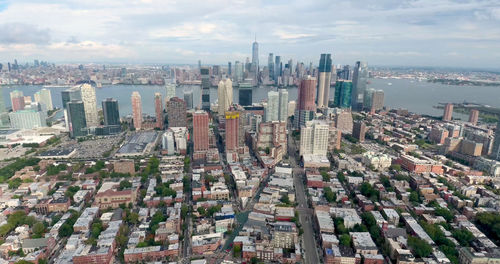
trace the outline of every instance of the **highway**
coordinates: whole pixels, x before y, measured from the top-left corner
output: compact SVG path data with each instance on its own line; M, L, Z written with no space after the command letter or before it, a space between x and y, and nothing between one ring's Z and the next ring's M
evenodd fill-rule
M317 250L317 243L314 237L313 221L313 212L311 208L309 208L305 191L304 180L304 170L296 163L296 156L298 156L297 149L295 142L290 134L288 137L288 151L290 158L290 165L294 168L293 171L294 183L296 194L296 199L298 203L297 210L299 213L299 219L304 231L302 237L303 241L302 246L305 251L304 256L305 263L320 263L320 259Z

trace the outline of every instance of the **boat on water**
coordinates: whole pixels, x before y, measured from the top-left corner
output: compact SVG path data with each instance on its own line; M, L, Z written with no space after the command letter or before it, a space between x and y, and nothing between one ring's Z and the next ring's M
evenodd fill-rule
M389 86L392 86L392 83L390 82L386 84Z

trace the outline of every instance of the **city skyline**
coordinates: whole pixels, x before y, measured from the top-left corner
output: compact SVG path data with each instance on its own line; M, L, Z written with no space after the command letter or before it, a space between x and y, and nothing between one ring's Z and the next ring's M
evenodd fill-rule
M0 13L6 22L0 24L0 55L6 60L30 61L38 59L62 63L142 63L195 64L199 59L204 64L217 64L226 65L228 61L243 61L247 57L252 57L251 42L256 38L259 45L259 62L267 62L267 54L273 53L289 60L317 63L317 53L331 53L334 64L352 64L359 60L375 65L430 66L498 68L496 61L500 56L495 44L500 40L500 5L492 1L388 1L367 4L362 1L354 3L334 2L281 2L277 3L206 1L195 5L188 1L180 3L165 3L158 1L142 1L136 2L108 1L100 4L68 1L55 4L36 1L0 1ZM317 17L329 17L335 14L331 22L317 23ZM189 6L190 13L183 12ZM299 13L301 19L295 19Z

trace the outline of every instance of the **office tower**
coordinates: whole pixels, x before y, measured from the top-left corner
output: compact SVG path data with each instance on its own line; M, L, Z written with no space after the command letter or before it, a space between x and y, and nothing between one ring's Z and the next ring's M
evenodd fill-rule
M132 107L133 115L133 124L135 129L137 130L141 130L142 126L142 105L141 96L138 91L134 91L131 96Z
M201 80L202 100L202 109L208 112L210 111L210 82L209 69L208 67L204 67L200 69L201 76Z
M104 125L109 126L116 126L120 125L120 116L119 112L118 101L112 98L108 98L102 101L102 105L104 120Z
M326 156L328 151L329 129L329 125L325 121L319 120L315 120L311 121L307 121L304 126L301 127L300 134L300 145L299 154L302 156L307 155L322 156Z
M314 112L316 111L315 99L316 91L316 78L307 75L306 79L302 80L299 87L297 103L295 118L295 123L296 129L304 125L306 121L312 120L314 116Z
M221 80L218 85L218 114L222 116L226 113L224 112L227 111L233 103L233 91L232 82L229 78L225 80Z
M237 61L235 62L234 71L234 80L238 82L242 80L243 78L243 65L239 62L241 61Z
M329 94L331 79L332 65L331 54L321 54L320 58L319 67L318 89L317 90L317 104L318 108L324 108L328 107Z
M252 105L252 96L253 96L252 92L252 88L251 84L244 83L240 83L239 88L239 105L244 106L248 106Z
M278 85L279 83L279 79L281 75L281 56L275 56L274 72L274 76L275 84Z
M51 110L53 110L53 107L51 95L51 91L48 89L46 89L44 88L34 94L35 103L36 102L37 102L44 106L44 109L48 111Z
M288 103L289 105L288 98L288 91L284 89L279 89L279 105L278 116L278 120L282 122L286 122L288 118Z
M265 122L279 121L279 93L275 91L269 91L268 94L267 105L265 108Z
M193 109L194 105L193 107L193 91L191 90L189 91L184 91L184 100L186 103L187 110L188 109Z
M476 109L472 109L471 111L470 109L469 122L473 125L477 125L478 120L479 116L479 111Z
M239 133L239 121L240 116L239 112L235 111L228 111L225 115L225 130L226 134L225 143L225 148L226 152L235 151L238 149Z
M257 79L259 71L259 66L258 47L258 43L255 41L252 45L252 71L254 74L254 80L257 81Z
M275 71L274 62L274 57L273 53L269 53L268 62L269 76L271 80L274 80L274 69Z
M451 103L447 103L444 108L444 112L442 120L445 121L450 121L452 120L453 108L453 104Z
M228 62L228 69L227 73L228 77L231 77L232 73L232 67L231 62Z
M363 100L363 106L364 110L370 110L372 105L372 97L375 91L376 90L372 88L368 88L367 90L366 88L364 95Z
M198 60L198 69L201 70L201 60Z
M176 84L174 83L167 83L165 86L166 90L165 101L165 103L169 101L172 98L176 96Z
M174 97L170 99L170 100L167 104L167 112L168 126L171 127L187 127L187 118L186 103L181 99L177 97Z
M366 129L366 125L364 122L360 121L356 121L353 125L353 129L352 136L357 139L361 144L362 141L363 143L365 139Z
M352 80L352 84L353 88L352 87L351 102L352 108L359 111L363 109L363 98L366 87L368 75L367 63L363 62L357 61L355 66Z
M69 120L69 124L70 134L72 138L82 137L87 135L87 126L85 113L84 102L80 101L73 100L67 103L67 111Z
M163 110L162 97L161 93L155 93L154 96L155 109L155 113L156 119L155 128L159 129L163 129L164 120L163 115Z
M335 108L336 107L345 108L350 108L351 106L352 93L353 85L351 81L345 80L340 80L336 82L335 90L334 103Z
M496 160L499 161L500 161L500 125L500 119L497 124L497 128L495 131L492 149L491 156L491 158Z
M341 70L339 75L338 78L340 79L347 80L351 80L351 70L349 65L345 65L342 70Z
M24 110L17 110L19 111L9 113L10 123L12 128L19 129L31 129L41 127L47 127L46 120L47 117L45 111L38 111L35 109L26 109Z
M370 110L372 111L376 111L381 110L384 106L384 91L382 90L375 90L372 95L371 98L371 106Z
M71 101L75 100L76 101L81 101L82 99L80 88L79 86L75 86L73 87L68 89L61 92L62 104L64 109L66 109L67 105L66 104Z
M86 123L88 127L94 127L99 125L99 120L98 116L95 89L92 85L85 83L80 86L81 94L83 103L84 103Z
M209 118L208 113L202 110L197 110L193 115L193 135L194 151L207 151L209 147Z
M13 90L15 91L10 92L10 96L12 109L13 112L20 110L23 110L25 106L25 99L22 91L17 90Z

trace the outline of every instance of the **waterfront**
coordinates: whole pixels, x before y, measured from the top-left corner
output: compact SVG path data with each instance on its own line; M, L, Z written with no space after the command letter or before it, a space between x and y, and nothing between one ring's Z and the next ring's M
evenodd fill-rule
M385 105L391 108L404 108L416 113L438 116L442 115L442 110L432 107L444 102L452 102L457 103L465 101L485 104L500 108L500 86L457 86L435 83L431 83L424 81L420 82L406 79L370 79L370 84L366 87L385 90ZM149 85L111 85L100 88L96 88L96 95L99 108L101 105L101 101L109 97L116 98L119 102L120 113L123 117L132 113L130 97L133 91L139 91L142 97L143 107L143 112L147 114L154 114L154 107L153 103L154 93L158 92L165 96L165 90L164 86ZM9 93L15 89L23 91L25 95L33 96L35 92L43 88L43 86L3 86L2 93L5 104L8 108L10 105L10 97ZM194 105L199 106L201 102L200 96L200 86L194 85L182 85L177 87L176 94L178 97L183 98L183 92L192 90ZM266 99L268 91L277 89L270 86L268 87L257 87L253 89L253 102L258 102ZM50 87L53 103L55 107L62 107L60 92L67 88L59 87ZM296 100L298 92L298 87L289 87L289 100ZM212 87L210 91L211 102L214 103L217 98L217 87ZM234 102L238 102L238 88L235 88L233 94L234 98ZM333 98L334 92L333 86L330 91L330 97ZM392 86L387 84L392 82Z

